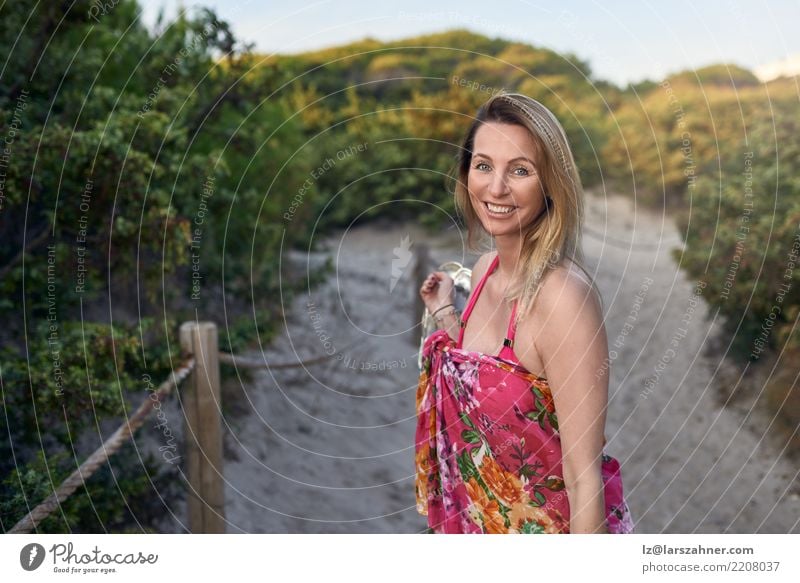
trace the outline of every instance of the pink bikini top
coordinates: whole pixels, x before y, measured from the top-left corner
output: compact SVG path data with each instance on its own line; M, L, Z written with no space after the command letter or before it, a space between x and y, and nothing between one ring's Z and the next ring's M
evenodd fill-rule
M493 261L480 281L469 299L462 316L458 340L456 346L457 349L462 349L463 336L467 321L487 279L496 269L499 264L499 257L497 254ZM512 311L502 349L496 357L514 363L522 367L513 350L516 327L514 323L517 305L516 299L513 305Z

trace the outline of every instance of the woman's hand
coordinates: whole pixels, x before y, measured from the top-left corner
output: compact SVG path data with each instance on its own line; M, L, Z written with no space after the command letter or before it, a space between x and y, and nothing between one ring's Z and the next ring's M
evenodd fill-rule
M436 271L428 275L423 284L420 290L420 295L429 312L432 313L436 310L453 302L454 280L444 272Z

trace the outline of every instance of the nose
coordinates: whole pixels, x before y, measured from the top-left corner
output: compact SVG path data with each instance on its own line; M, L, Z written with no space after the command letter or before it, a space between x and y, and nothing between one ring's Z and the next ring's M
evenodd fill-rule
M502 173L493 173L489 185L488 193L495 197L501 197L509 193L509 191L507 183Z

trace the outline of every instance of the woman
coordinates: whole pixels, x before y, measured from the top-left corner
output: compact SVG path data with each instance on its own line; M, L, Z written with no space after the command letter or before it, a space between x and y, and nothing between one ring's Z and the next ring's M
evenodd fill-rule
M634 527L622 491L618 462L603 452L608 386L608 349L599 294L581 264L580 231L583 205L580 181L564 131L552 113L539 102L520 94L501 93L488 100L479 110L464 139L458 163L455 202L468 227L468 244L474 251L478 235L489 236L495 250L481 255L472 272L472 292L462 318L453 305L453 281L443 272L430 273L419 292L439 328L425 340L417 398L416 489L418 512L428 516L429 532L500 533L631 533Z

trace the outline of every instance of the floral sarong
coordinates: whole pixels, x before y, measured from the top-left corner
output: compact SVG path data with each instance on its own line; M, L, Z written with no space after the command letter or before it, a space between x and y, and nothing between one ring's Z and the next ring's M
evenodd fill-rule
M428 517L428 532L443 533L568 533L570 510L562 473L562 456L556 411L547 381L528 372L520 365L500 358L460 349L444 330L437 330L426 339L423 352L423 365L416 394L417 424L415 444L416 498L419 513ZM618 460L603 453L602 466L608 533L633 533L633 522L624 497Z

